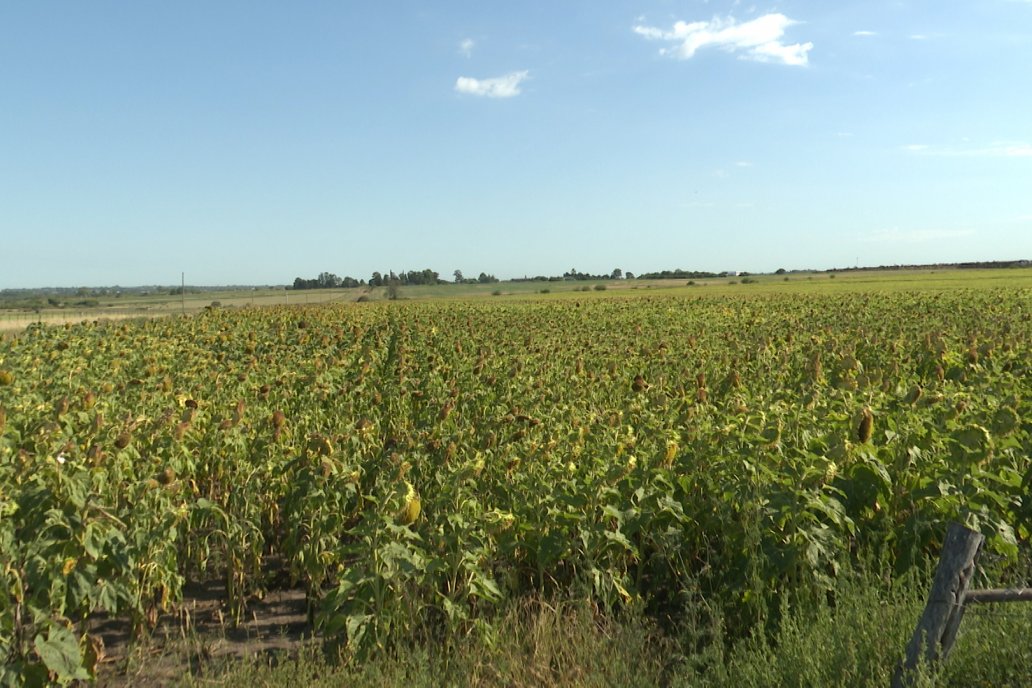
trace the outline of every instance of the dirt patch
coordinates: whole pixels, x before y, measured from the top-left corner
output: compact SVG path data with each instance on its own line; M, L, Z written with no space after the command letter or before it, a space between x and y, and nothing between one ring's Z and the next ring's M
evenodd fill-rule
M98 686L160 686L175 683L188 673L197 672L202 665L225 660L283 653L294 654L303 644L314 641L314 630L310 623L304 590L294 589L269 591L263 598L250 601L239 623L233 624L227 604L225 586L218 581L204 584L188 586L182 601L169 613L161 616L150 637L133 642L131 622L125 618L98 616L90 621L90 633L103 641L104 655L98 673Z

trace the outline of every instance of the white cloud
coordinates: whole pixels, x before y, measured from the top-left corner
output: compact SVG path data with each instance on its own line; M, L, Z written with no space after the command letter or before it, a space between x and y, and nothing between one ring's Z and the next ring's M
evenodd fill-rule
M853 36L862 37L872 37L878 35L876 32L867 30L859 30L853 32Z
M925 34L912 34L908 37L912 40L919 41L923 41L928 39L928 36Z
M459 51L464 57L471 58L473 49L475 46L475 41L470 38L465 38L460 42L459 47Z
M461 76L456 81L454 88L456 92L479 96L495 98L509 98L520 94L520 84L529 77L529 71L524 70L509 73L498 77L483 79Z
M738 161L734 163L738 167L746 168L754 166L753 165L752 161L748 161L742 160L744 161Z
M971 229L922 229L904 230L894 227L892 228L876 230L861 238L862 241L872 243L903 243L910 244L923 243L971 236L976 233Z
M795 66L805 66L808 62L808 53L813 47L812 42L788 44L781 42L788 26L798 23L779 13L771 13L746 22L739 23L732 17L693 22L677 21L669 31L639 24L632 28L635 33L649 40L660 40L672 43L674 47L661 49L661 54L670 54L685 60L692 58L699 49L714 46L731 53L741 52L743 58L761 62L775 62Z
M931 146L923 144L909 144L902 147L905 151L916 154L932 156L949 157L981 157L1032 158L1032 144L1021 142L995 142L987 146L975 147Z

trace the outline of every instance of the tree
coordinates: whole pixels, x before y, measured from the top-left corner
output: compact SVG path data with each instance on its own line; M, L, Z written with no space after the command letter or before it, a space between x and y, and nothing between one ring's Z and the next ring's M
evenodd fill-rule
M623 278L623 271L619 268L614 268L611 274L611 279L617 280Z
M383 286L384 282L383 278L380 272L373 272L369 282L369 287L378 287Z
M457 268L453 273L454 277L454 281L456 284L460 284L464 282L464 277L462 271Z
M329 272L321 272L317 279L317 284L318 288L339 288L342 282L341 278L334 274Z
M635 275L631 272L627 272L626 274L625 272L625 277L627 280L631 280L635 279Z

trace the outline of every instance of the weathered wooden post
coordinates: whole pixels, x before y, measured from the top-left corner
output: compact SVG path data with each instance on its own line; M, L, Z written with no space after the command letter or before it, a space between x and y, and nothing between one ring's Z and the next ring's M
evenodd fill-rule
M912 684L914 672L921 660L922 650L925 662L931 664L946 658L952 646L962 617L967 589L975 569L975 559L984 539L982 535L957 523L949 523L940 559L926 606L908 646L904 663L897 668L892 683L892 688L904 688Z

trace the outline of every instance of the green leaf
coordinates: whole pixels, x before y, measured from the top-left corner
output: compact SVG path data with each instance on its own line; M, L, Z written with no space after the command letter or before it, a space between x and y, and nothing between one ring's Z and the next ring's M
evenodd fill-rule
M566 539L561 532L555 531L551 531L540 540L538 548L538 565L543 568L547 568L555 564L558 560L562 558L566 550Z
M49 629L45 640L42 634L37 635L34 640L34 645L37 653L49 671L55 673L59 682L64 684L77 679L86 680L90 678L87 670L83 665L77 638L70 630L53 624Z
M82 542L84 548L88 555L96 559L100 557L102 553L104 542L104 538L97 523L91 521L86 527Z
M374 618L372 615L358 614L347 616L345 627L347 633L348 643L353 646L360 645L366 633L369 623Z
M483 572L479 572L471 581L471 590L473 594L490 601L497 602L501 600L503 595L496 582L489 576Z
M637 556L637 551L634 546L622 532L618 531L608 531L608 530L603 533L608 541L618 543L623 549Z

